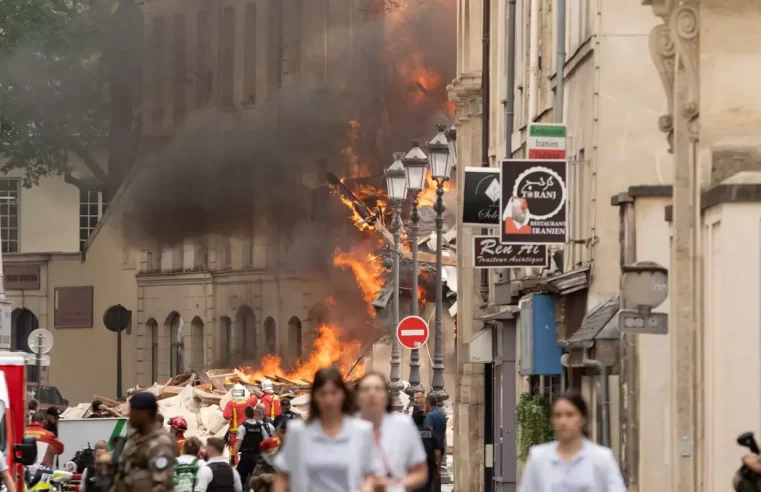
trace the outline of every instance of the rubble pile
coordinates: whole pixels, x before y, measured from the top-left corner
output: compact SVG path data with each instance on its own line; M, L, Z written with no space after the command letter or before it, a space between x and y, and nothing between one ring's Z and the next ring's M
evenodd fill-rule
M223 416L223 409L231 399L231 389L234 384L240 383L259 399L263 393L257 381L253 384L240 380L237 373L224 369L213 369L205 372L181 374L172 378L162 385L158 384L148 387L136 387L129 390L126 401L118 401L97 395L93 398L100 400L107 407L117 414L126 417L129 410L129 399L135 392L148 391L156 395L159 405L159 411L164 417L166 426L173 417L183 417L188 423L187 437L195 436L203 440L209 437L223 437L228 430L228 423ZM293 409L305 415L308 411L310 382L302 381L296 382L273 376L267 378L272 381L276 395L291 397ZM61 414L63 419L78 419L87 417L91 411L91 403L81 403L68 409Z

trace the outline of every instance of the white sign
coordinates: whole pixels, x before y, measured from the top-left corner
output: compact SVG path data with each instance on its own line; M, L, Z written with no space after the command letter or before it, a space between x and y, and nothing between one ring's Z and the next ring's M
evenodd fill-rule
M0 304L0 350L5 351L11 350L12 315L12 305L6 301L2 301Z

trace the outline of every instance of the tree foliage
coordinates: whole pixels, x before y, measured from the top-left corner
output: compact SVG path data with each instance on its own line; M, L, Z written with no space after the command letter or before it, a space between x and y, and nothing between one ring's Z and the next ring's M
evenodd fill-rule
M110 154L111 121L113 101L110 88L114 81L109 61L117 56L119 43L133 41L138 38L116 39L116 23L121 21L114 15L123 6L103 0L94 0L84 3L73 0L1 0L0 5L0 156L3 172L19 169L24 171L24 185L28 187L38 183L40 177L65 174L71 171L72 156L76 156L84 162L98 181L107 186L106 166L96 160L95 155ZM134 101L130 101L130 127L134 116ZM131 4L137 9L132 0L119 0ZM133 32L137 23L129 26Z

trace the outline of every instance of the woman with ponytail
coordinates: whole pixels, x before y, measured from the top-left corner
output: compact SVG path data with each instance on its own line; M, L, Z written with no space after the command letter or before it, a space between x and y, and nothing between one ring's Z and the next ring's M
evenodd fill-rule
M581 395L574 393L567 393L556 399L552 406L552 425L557 440L531 448L525 469L520 483L519 492L627 492L618 466L610 449L593 443L587 439L588 407Z

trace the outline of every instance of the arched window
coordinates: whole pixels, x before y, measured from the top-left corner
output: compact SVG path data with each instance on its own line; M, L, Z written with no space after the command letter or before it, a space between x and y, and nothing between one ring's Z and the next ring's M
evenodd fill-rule
M176 312L172 312L167 319L165 325L169 328L170 344L170 375L172 377L185 372L184 359L184 350L183 321L180 315Z
M194 371L200 371L205 366L204 353L204 322L197 316L191 321L190 334L190 345L189 349L190 355L189 367Z
M25 308L14 309L12 313L11 349L15 351L22 351L31 353L28 343L28 339L31 332L39 328L39 321L35 314ZM27 378L29 383L35 383L39 381L39 375L36 365L27 365Z
M219 326L219 342L217 348L217 362L218 366L225 367L225 364L230 363L230 358L234 351L232 326L232 322L230 318L226 316L220 317Z
M146 329L151 341L151 382L154 383L158 382L159 378L159 328L155 319L151 318L146 323Z
M294 357L300 360L303 356L303 338L301 321L298 317L294 316L288 321L288 340L289 346L293 352Z
M241 337L235 341L236 352L240 361L249 360L255 360L258 355L258 351L256 335L256 320L255 315L251 307L244 305L238 309L236 316L236 325L234 333Z
M277 333L276 324L275 320L271 317L267 317L264 322L264 328L266 344L266 349L268 354L277 354Z

